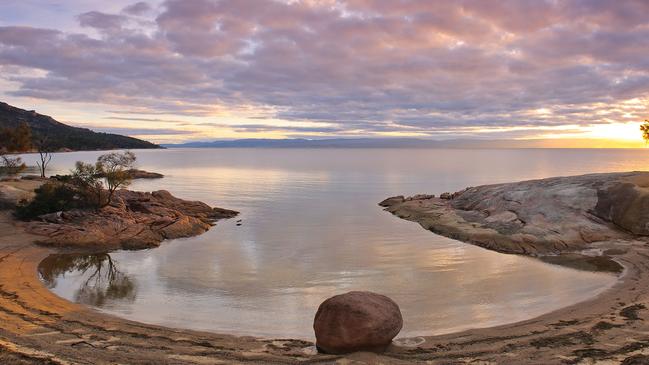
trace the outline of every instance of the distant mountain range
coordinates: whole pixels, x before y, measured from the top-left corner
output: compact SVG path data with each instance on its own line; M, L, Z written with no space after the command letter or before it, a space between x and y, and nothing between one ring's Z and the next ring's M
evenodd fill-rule
M437 140L410 138L332 138L328 139L253 139L225 140L205 142L191 142L179 144L164 144L163 147L174 148L414 148L483 149L506 148L600 148L616 147L637 148L644 146L641 142L629 142L625 144L618 144L611 146L610 141L594 139L538 139L516 140L492 140L470 139Z
M0 101L0 128L14 128L25 122L31 129L34 140L44 135L48 136L48 143L52 149L56 151L65 150L99 150L122 149L143 149L162 148L156 144L135 138L114 134L95 132L89 129L70 126L59 122L48 116L18 108Z
M415 147L429 147L433 141L416 139L376 138L360 138L356 139L334 138L329 139L249 139L227 140L204 142L191 142L179 144L166 144L165 147L200 148L239 148L243 147L250 148L316 148L379 148L402 147L406 146Z
M504 139L495 140L469 139L438 140L414 138L361 138L289 139L252 139L222 140L159 145L135 138L111 133L95 132L89 129L70 126L59 122L48 116L22 109L0 102L0 128L15 128L24 122L30 126L34 139L47 134L52 150L92 150L173 148L435 148L478 149L511 148L638 148L644 147L643 141L617 141L612 144L610 140L600 139L528 139L524 140Z

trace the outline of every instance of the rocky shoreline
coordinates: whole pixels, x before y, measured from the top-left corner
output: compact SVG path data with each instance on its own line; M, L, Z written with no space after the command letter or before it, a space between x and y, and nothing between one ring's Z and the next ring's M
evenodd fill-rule
M100 209L74 209L41 215L37 219L28 221L24 225L26 231L41 237L35 242L41 245L51 247L66 248L84 252L105 252L119 249L136 250L157 247L163 240L195 236L204 233L219 220L235 217L239 213L232 210L211 207L202 202L179 199L167 191L140 192L123 189L115 192L114 197L109 205ZM33 194L34 189L44 183L47 179L25 179L0 183L0 206L15 206L23 199L29 199Z
M83 210L77 209L40 216L40 221L29 222L26 226L28 232L45 237L37 241L44 246L106 251L121 249L133 250L157 247L163 240L195 236L204 233L218 220L235 217L239 212L220 208L213 208L202 202L182 200L171 195L168 191L140 192L122 190L116 192L113 202L108 206L96 211Z
M602 242L615 241L628 241L649 235L649 172L631 172L625 173L593 174L472 187L452 194L446 193L437 198L431 195L420 195L408 198L400 196L389 198L378 204L398 217L416 222L426 229L441 235L503 253L533 256L548 262L606 271L620 272L623 268L611 258L616 251L592 250Z
M475 329L447 335L399 339L382 354L360 352L347 355L325 355L315 353L313 344L304 340L239 337L146 325L109 316L59 298L46 289L37 277L38 264L57 249L34 244L43 237L27 232L27 225L13 219L5 212L0 216L0 272L0 363L45 364L107 364L111 363L226 364L234 363L307 364L508 364L649 364L649 241L645 236L619 228L620 224L633 226L639 221L619 212L642 210L646 188L649 184L649 173L591 175L471 188L449 200L420 195L417 199L393 198L383 203L389 211L439 233L503 252L542 257L567 257L578 254L576 261L582 265L585 257L598 257L623 266L618 282L613 287L596 297L529 320L493 328Z

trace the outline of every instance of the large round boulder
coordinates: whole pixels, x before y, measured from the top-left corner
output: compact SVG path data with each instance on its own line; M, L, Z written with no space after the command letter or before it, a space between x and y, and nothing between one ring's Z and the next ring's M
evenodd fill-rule
M401 312L397 304L386 296L370 292L353 291L343 294L334 296L324 301L319 307L314 320L314 327L316 339L316 345L319 351L324 353L337 354L359 351L373 351L378 352L383 351L390 345L392 340L401 330L403 323Z

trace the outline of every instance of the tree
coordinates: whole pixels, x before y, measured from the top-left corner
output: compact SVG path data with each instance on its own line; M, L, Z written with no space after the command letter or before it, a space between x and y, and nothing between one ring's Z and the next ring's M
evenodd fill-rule
M31 128L25 123L21 123L13 132L13 137L10 142L9 151L21 152L28 151L32 146L32 135Z
M130 171L133 167L136 160L135 154L129 151L121 153L113 152L99 156L97 160L96 167L104 179L108 194L105 205L109 205L116 190L126 187L130 184L132 179L130 173Z
M88 208L101 209L111 204L116 190L128 186L132 178L130 172L136 159L135 155L131 152L117 153L113 152L99 157L94 164L77 161L70 175L56 176L37 189L34 198L27 202L20 204L17 208L16 215L22 219L31 219L44 214L73 209L84 209Z
M81 276L80 286L75 293L75 300L89 305L101 306L110 300L126 300L133 301L136 296L136 286L134 281L126 274L120 271L117 263L108 253L100 253L96 254L53 254L44 259L38 266L38 271L45 284L50 288L56 287L58 278L64 277L67 273L74 273Z
M645 142L645 144L649 143L649 120L645 120L643 124L640 125L640 129L642 133L642 137Z
M77 160L74 171L72 169L71 183L79 192L87 203L96 207L97 208L104 206L104 192L103 185L101 181L101 173L97 168L96 164L85 163Z
M49 138L47 135L43 135L35 140L35 144L38 154L39 152L39 157L40 161L36 161L40 171L41 178L46 178L45 174L47 166L50 162L52 158L52 150L50 147Z
M95 165L78 161L75 166L75 170L72 171L72 184L84 195L87 200L98 208L102 208L111 204L115 191L129 185L132 179L130 173L136 160L135 154L129 151L120 153L118 152L113 152L99 156Z
M0 129L0 172L17 173L26 167L21 158L17 157L7 156L8 154L28 151L31 147L31 129L27 124L23 123L16 128L6 128Z

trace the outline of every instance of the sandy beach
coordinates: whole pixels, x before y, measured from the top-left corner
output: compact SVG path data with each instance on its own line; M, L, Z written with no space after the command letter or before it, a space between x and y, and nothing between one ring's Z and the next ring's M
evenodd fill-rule
M0 364L109 365L208 364L649 365L649 0L447 0L128 0L106 1L0 0L0 359Z
M644 364L649 360L649 314L649 247L644 239L628 235L583 244L604 253L624 267L619 279L614 286L592 299L525 321L492 328L477 329L441 336L400 339L383 354L361 353L339 356L316 354L312 343L302 340L241 337L146 325L106 315L87 307L69 302L51 293L38 278L37 267L42 260L57 250L34 244L40 237L26 232L24 223L14 220L7 211L0 215L0 303L0 362L11 364L139 364L162 363L168 364L291 363L386 364L415 363L446 364L463 363L498 364L506 363L551 364ZM448 207L448 202L433 198L392 207L394 213L415 221L431 218L432 206Z

